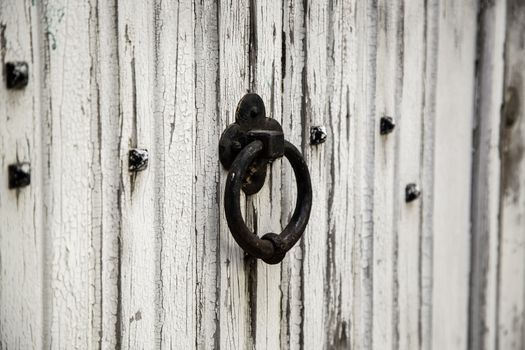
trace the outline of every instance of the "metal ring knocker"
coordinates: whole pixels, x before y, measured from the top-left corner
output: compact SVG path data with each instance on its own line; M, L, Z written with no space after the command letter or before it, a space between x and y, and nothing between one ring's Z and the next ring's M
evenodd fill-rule
M312 202L312 192L310 176L307 166L301 154L296 147L284 139L282 128L278 122L265 116L265 108L262 99L256 94L246 94L239 103L236 112L236 122L230 125L222 134L219 145L219 157L224 167L229 170L225 188L224 203L226 217L229 228L236 242L250 255L261 259L269 264L276 264L282 261L286 254L301 237L309 220ZM297 197L296 206L290 221L281 234L268 233L260 238L247 227L242 216L240 202L240 193L241 189L248 195L256 193L264 186L267 165L283 155L287 158L293 168L297 184Z

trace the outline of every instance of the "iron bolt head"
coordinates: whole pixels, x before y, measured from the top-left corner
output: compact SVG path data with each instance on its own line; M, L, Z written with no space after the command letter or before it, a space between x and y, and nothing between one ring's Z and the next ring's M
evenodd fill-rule
M395 128L395 123L392 117L386 116L385 116L380 119L380 133L381 135L385 135L391 133Z
M6 85L8 89L21 89L27 86L29 77L29 70L27 62L7 62L5 65L6 81Z
M8 166L8 180L9 184L8 185L10 189L20 188L30 185L30 163L24 162L26 163L20 163L12 164Z
M421 191L417 185L418 184L412 183L408 183L405 189L405 200L407 203L415 200L419 198L421 194Z
M313 145L317 145L321 144L325 142L327 138L326 128L323 126L312 126L310 129L310 144Z
M149 150L145 149L134 148L129 151L129 161L128 168L129 166L129 171L134 172L142 171L146 169L148 165L149 158L148 151Z

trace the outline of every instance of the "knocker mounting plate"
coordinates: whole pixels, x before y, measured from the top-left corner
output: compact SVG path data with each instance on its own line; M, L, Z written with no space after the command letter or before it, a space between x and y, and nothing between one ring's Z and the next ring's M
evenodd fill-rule
M242 149L255 140L261 140L264 146L263 151L263 156L254 160L249 167L247 173L242 182L242 189L248 196L257 193L263 186L266 178L267 166L274 160L283 156L284 152L284 137L282 127L276 120L266 117L266 112L264 104L260 96L256 94L247 94L240 101L237 107L235 116L236 122L228 126L221 136L219 143L219 157L220 161L226 170L229 170L235 159Z

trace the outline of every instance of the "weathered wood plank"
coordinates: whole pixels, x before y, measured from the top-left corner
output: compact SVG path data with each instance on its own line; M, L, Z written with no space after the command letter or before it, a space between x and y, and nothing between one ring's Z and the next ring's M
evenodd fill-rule
M394 184L395 179L396 149L396 134L390 135L380 135L380 128L381 117L390 117L397 121L399 112L398 107L402 87L399 78L400 73L398 67L403 62L398 62L400 49L403 42L403 33L399 18L403 18L402 8L398 1L378 1L376 13L377 39L376 75L374 117L374 179L373 202L373 260L371 268L373 276L372 335L372 344L374 349L385 349L391 347L394 342L394 313L396 309L395 296L394 272L396 265L396 235L394 223L394 208L399 208L398 195L398 188Z
M282 42L283 48L282 67L283 71L282 78L282 127L287 140L303 151L308 144L309 133L301 125L303 118L303 107L302 103L305 41L304 13L303 2L295 0L288 0L283 6L283 13ZM304 311L302 307L303 303L303 253L305 241L304 237L288 253L281 265L282 276L281 281L282 298L281 313L281 348L290 349L300 349L303 345L303 327ZM288 222L295 207L297 193L294 175L289 166L283 164L281 207L281 222Z
M98 35L93 35L92 40L98 52L98 64L94 66L93 70L95 77L97 90L92 95L92 99L97 99L98 107L98 116L92 118L98 125L98 156L100 165L95 174L95 181L99 183L101 193L97 199L100 203L100 211L101 221L100 234L101 245L100 249L101 265L97 273L97 296L100 295L101 311L97 316L101 318L101 328L93 331L98 331L99 343L102 348L113 349L120 343L119 284L120 272L121 226L121 197L121 172L127 168L127 162L121 161L120 139L122 118L119 108L119 66L118 49L117 6L116 2L96 2L97 10L93 9L98 16L97 31Z
M524 43L525 23L525 5L522 1L512 0L507 2L507 22L505 52L504 102L501 123L502 123L500 149L501 165L500 222L500 249L498 299L498 318L497 348L502 349L523 349L525 345L525 238L524 232L525 222L525 162L524 158L525 140L525 110L524 106L525 96L525 47Z
M496 349L497 316L499 221L500 163L499 145L500 131L501 107L503 96L505 30L506 26L506 0L497 1L481 3L478 27L478 59L476 95L476 124L474 132L474 160L472 172L473 189L471 201L471 262L469 330L469 349Z
M121 222L119 268L119 340L121 348L152 348L161 341L161 332L160 321L162 317L160 300L162 295L161 280L160 255L162 240L161 220L162 180L158 176L164 149L163 144L163 133L164 121L161 117L155 118L155 67L156 39L154 29L154 6L148 2L140 2L118 1L118 36L120 123L120 159L122 170L120 177L121 185L120 210ZM148 149L150 156L148 169L133 175L128 170L128 151L135 147Z
M473 118L474 114L474 74L475 70L477 2L473 1L454 2L446 1L438 5L438 22L437 67L435 82L436 90L435 101L434 114L428 117L434 118L434 168L432 196L433 215L432 220L433 269L432 292L432 347L436 349L463 349L467 348L468 322L468 306L470 262L470 208Z
M44 145L43 153L44 173L44 192L46 251L44 296L46 300L45 315L45 346L57 348L91 348L98 342L99 318L94 316L100 314L100 303L96 293L100 246L100 208L97 200L100 189L95 183L98 154L98 148L92 141L97 140L98 130L97 116L98 110L97 101L90 96L95 89L92 71L96 54L96 48L91 46L96 26L95 12L89 2L52 1L38 4L43 38L43 76L42 93Z
M355 39L353 32L355 25L355 1L334 1L328 5L328 28L327 87L328 109L326 121L328 134L327 143L320 146L328 149L326 160L329 164L330 173L327 184L329 197L326 206L328 223L326 289L327 318L325 322L326 332L326 341L325 348L338 349L350 348L351 343L350 334L353 321L352 317L353 259L354 209L352 176L354 151L356 147L355 138L351 134L355 129L353 122L356 116L351 114L354 101L353 88L356 58L354 51Z
M254 270L252 265L244 262L250 258L245 258L245 254L232 237L227 226L223 211L224 189L227 172L221 167L219 187L220 194L221 220L219 224L219 252L220 280L218 284L219 314L219 338L218 343L220 348L252 348L254 344L254 338L250 315L250 306L254 301L250 300L249 285L248 280L253 277ZM249 73L250 17L248 0L239 1L228 0L219 2L218 8L219 72L218 92L220 121L219 128L221 132L231 123L235 121L235 110L238 102L249 89Z
M42 118L40 93L41 85L38 10L28 1L1 1L0 6L0 64L3 72L0 86L0 174L0 349L42 349L45 331L44 322L43 273L45 241L43 233L43 178L42 137L41 132ZM27 86L20 90L7 90L6 82L5 62L26 61L29 67L29 81ZM18 189L8 189L8 166L19 162L29 162L31 167L31 185Z
M375 101L376 91L377 23L377 2L356 2L355 46L356 56L355 79L353 83L353 99L351 115L355 117L355 131L349 136L355 140L353 172L354 192L354 211L355 223L353 249L354 278L353 283L353 323L351 335L352 347L359 348L371 348L373 344L373 238L374 224L373 220L374 176L375 153L374 148L377 129Z
M250 1L250 45L249 49L250 69L250 91L257 93L261 96L265 104L267 116L282 123L282 98L281 91L282 71L281 66L282 44L282 2ZM251 318L256 349L275 349L279 348L281 326L280 322L281 316L281 264L275 265L269 265L259 259L256 263L256 273L249 281L250 299L252 303ZM280 233L287 223L280 220L281 210L281 168L284 161L280 159L273 162L267 170L267 178L263 187L258 193L247 200L246 209L246 219L253 224L259 237L269 232ZM289 166L286 170L291 171Z
M432 301L433 291L433 202L434 175L435 121L436 110L434 102L436 98L436 81L438 62L438 25L439 13L438 9L439 1L432 0L427 3L424 14L425 26L425 34L424 39L425 43L424 52L425 57L423 110L422 119L422 132L421 136L423 144L421 166L421 207L422 213L421 217L420 268L420 308L419 315L420 321L421 349L432 350L432 335L433 305Z
M219 277L218 254L220 215L222 204L219 200L222 188L218 186L220 165L217 161L217 144L221 131L218 126L222 116L218 108L218 83L219 49L217 7L216 1L195 2L195 70L196 135L194 155L195 159L195 208L196 262L196 304L198 308L196 324L196 340L195 344L197 348L210 349L219 347L220 331L218 324L218 283Z
M327 148L323 144L312 147L304 147L303 152L312 179L313 199L310 222L315 224L307 227L304 233L303 242L303 321L303 341L302 346L306 349L319 349L325 347L327 337L326 326L327 307L326 303L327 293L326 282L328 239L328 217L327 206L329 194L327 186L331 170L327 155ZM328 83L326 76L328 71L327 56L329 15L328 1L318 1L316 2L306 2L304 10L305 42L304 52L305 58L305 63L303 75L302 108L301 113L302 119L301 126L306 133L313 126L326 126L328 109ZM319 333L319 328L325 330Z
M400 26L398 30L400 34L399 61L399 97L396 107L396 134L398 146L396 150L396 172L394 185L395 197L395 235L397 242L395 246L396 265L395 274L396 302L393 322L395 331L394 344L400 349L420 349L422 321L420 315L422 294L420 277L421 265L421 199L407 203L405 197L406 186L410 183L415 183L418 187L422 187L421 170L423 143L422 137L424 117L425 75L426 25L424 4L410 1L402 1L400 9Z
M157 226L160 241L159 260L160 299L157 306L160 348L192 348L195 344L196 313L195 292L195 268L194 181L195 166L194 159L195 136L196 130L195 126L194 53L194 10L192 0L181 2L160 2L155 9L155 43L156 47L155 108L155 115L159 115L160 123L156 124L156 151L158 182L156 189L158 211L160 216Z

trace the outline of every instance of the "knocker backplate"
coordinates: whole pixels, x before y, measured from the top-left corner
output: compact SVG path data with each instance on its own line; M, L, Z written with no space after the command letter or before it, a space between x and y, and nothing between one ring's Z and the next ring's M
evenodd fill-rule
M276 120L266 117L266 112L264 104L261 98L256 94L246 94L240 101L237 107L235 116L236 120L235 123L229 125L222 134L219 143L219 159L226 170L229 170L236 157L244 147L253 141L250 132L261 131L268 131L282 134L283 131L281 126ZM283 155L275 156L269 155L268 157L255 159L249 167L247 174L243 180L242 189L248 196L257 193L263 186L266 178L267 166L270 163L276 158Z

